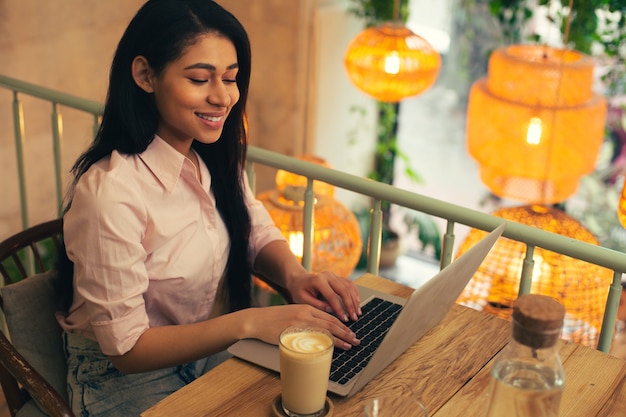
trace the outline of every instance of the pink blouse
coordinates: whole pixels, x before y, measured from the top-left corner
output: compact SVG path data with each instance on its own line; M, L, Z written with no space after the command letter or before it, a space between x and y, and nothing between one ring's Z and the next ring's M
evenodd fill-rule
M74 301L67 316L58 318L61 325L67 331L79 333L97 341L106 355L121 355L130 350L143 332L150 327L198 322L207 319L214 305L217 288L225 268L229 247L229 238L210 189L211 179L208 169L200 159L201 182L197 178L193 163L156 135L146 151L139 155L124 155L116 152L94 164L78 181L70 210L64 215L64 237L68 256L74 263ZM248 264L252 266L257 254L268 242L284 239L261 203L255 199L246 181L246 200L252 223Z

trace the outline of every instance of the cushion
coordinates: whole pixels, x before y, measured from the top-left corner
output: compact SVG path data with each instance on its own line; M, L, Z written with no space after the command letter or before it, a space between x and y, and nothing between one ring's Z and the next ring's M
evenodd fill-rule
M55 317L56 306L55 301L55 292L53 281L56 275L56 271L52 270L47 272L32 276L17 283L8 285L0 289L4 304L4 312L11 341L15 347L36 370L67 400L67 391L66 384L67 368L62 339L62 331Z

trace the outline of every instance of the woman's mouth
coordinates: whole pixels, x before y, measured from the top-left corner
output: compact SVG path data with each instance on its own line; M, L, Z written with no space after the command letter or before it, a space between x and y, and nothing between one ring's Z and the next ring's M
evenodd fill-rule
M197 116L202 119L210 122L215 123L220 122L223 118L223 116L222 115L218 116L214 116L200 113L196 113Z

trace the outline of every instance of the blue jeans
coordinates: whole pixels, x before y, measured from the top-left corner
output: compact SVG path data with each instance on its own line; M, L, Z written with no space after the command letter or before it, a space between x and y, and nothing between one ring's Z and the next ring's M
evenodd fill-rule
M79 335L64 333L64 342L68 367L67 387L70 404L77 417L131 417L136 416L167 396L191 382L229 357L226 351L186 365L137 374L125 374L117 370L99 347L98 343Z

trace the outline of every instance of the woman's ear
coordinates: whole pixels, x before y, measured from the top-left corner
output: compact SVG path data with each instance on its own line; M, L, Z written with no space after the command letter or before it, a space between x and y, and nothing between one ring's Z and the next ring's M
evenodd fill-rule
M131 66L132 76L136 84L143 90L148 93L154 93L153 83L152 85L153 78L152 70L146 58L140 55L134 58Z

